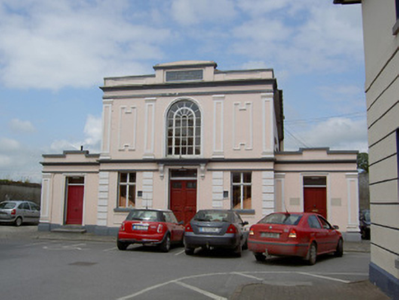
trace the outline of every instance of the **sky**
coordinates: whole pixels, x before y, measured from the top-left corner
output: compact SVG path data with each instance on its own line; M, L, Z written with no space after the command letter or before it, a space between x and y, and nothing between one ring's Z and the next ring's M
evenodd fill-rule
M279 89L283 90L285 123L285 151L292 151L309 147L328 147L334 150L347 150L368 151L367 140L366 106L364 90L364 63L362 25L360 5L334 5L332 0L91 0L0 0L0 179L41 182L43 154L60 154L65 150L79 150L81 145L92 153L99 153L101 137L102 93L99 87L103 85L103 77L154 74L153 65L183 60L214 60L221 71L247 69L273 68Z

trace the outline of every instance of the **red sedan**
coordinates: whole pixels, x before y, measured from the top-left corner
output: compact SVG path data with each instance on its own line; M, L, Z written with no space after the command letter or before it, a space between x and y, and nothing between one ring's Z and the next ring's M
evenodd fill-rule
M313 213L287 213L282 212L269 214L250 228L248 239L248 249L254 253L256 260L260 261L264 261L268 255L283 256L295 256L304 258L311 265L315 264L317 255L328 253L333 253L338 257L343 256L343 239L341 234L336 226L332 226L321 215Z
M117 246L119 250L125 250L131 244L154 245L158 245L163 252L168 252L172 243L183 244L184 229L183 222L178 223L175 216L172 211L168 210L142 209L133 209L128 215L121 225L118 233Z

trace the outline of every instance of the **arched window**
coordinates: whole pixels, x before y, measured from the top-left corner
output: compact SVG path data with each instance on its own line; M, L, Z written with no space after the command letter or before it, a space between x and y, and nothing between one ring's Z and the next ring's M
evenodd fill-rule
M177 102L172 105L167 115L167 156L185 156L200 155L201 143L201 114L199 108L194 102L187 100L183 100Z

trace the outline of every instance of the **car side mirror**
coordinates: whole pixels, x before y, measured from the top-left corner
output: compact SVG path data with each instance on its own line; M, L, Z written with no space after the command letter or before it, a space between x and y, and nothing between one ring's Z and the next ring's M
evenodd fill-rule
M244 226L250 224L246 221L245 221L241 224Z
M335 225L333 225L333 228L337 230L339 230L339 226Z

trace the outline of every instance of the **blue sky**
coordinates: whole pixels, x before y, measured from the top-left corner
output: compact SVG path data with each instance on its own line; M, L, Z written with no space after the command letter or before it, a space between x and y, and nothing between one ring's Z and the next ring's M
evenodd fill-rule
M102 93L100 89L104 77L131 75L153 74L153 66L160 63L184 60L214 60L220 70L273 68L278 82L278 87L283 90L285 122L285 150L295 150L305 147L328 147L335 149L367 151L366 107L364 91L364 62L360 5L341 6L332 4L333 0L140 0L0 0L0 179L27 180L40 183L42 154L60 153L64 150L79 149L81 145L92 152L99 152L101 136Z

